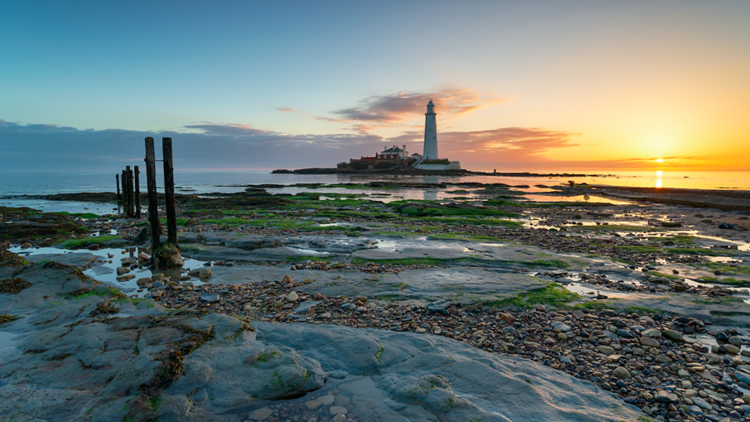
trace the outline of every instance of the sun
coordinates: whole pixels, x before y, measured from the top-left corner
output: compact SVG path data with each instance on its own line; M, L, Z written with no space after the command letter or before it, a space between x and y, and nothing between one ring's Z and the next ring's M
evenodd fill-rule
M664 159L660 157L655 161L659 163L665 162L664 161Z

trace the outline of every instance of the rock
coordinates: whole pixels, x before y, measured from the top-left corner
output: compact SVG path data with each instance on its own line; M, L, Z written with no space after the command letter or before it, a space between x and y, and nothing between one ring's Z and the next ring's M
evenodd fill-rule
M712 406L707 402L701 398L697 397L696 397L691 398L691 399L695 405L705 410L712 410Z
M299 299L299 295L296 292L292 291L286 295L285 298L288 302L295 302Z
M498 318L502 321L508 323L512 323L515 321L515 317L508 313L504 313Z
M284 275L281 281L282 284L288 284L292 282L292 280L291 276L287 275Z
M343 414L338 414L331 419L331 422L342 422L346 421L347 417Z
M313 281L310 277L304 279L303 284L309 284L313 283Z
M740 352L740 348L732 344L725 344L724 347L727 352L728 353L733 354L737 354Z
M742 371L737 371L734 373L734 377L738 380L737 381L750 385L750 373L749 373Z
M165 269L178 268L184 266L184 262L181 257L179 249L174 246L164 245L157 249L153 255L154 261L158 269Z
M563 332L566 332L571 330L570 326L562 322L558 321L554 321L550 324L554 329L558 329Z
M683 337L679 332L672 330L664 330L663 332L662 330L662 335L676 341L683 342L685 341Z
M144 287L151 283L153 283L153 281L151 278L145 277L137 280L136 283L139 287Z
M211 274L211 270L207 268L201 268L199 272L199 276L201 279L208 278Z
M679 401L679 398L675 395L668 392L664 390L658 390L654 398L657 402L666 403L674 403Z
M656 347L656 348L660 347L660 342L651 337L645 336L639 339L641 344L651 347Z
M321 406L321 401L317 400L311 400L304 403L306 407L310 410L314 410Z
M484 331L480 330L478 330L473 333L472 332L472 336L476 338L484 336Z
M630 372L626 369L622 367L617 367L613 372L613 376L623 379L629 379L631 376Z
M117 267L116 272L118 276L125 274L130 272L130 269L125 267Z
M135 278L137 276L134 274L129 274L127 275L123 275L116 278L118 281L122 282L131 280Z
M729 343L736 346L741 346L742 344L742 340L740 336L730 336L728 340Z
M315 306L321 303L322 302L316 301L303 301L305 302L301 302L299 306L295 309L295 313L298 314L307 314L311 312L311 310L313 310Z
M546 312L546 307L544 305L540 304L538 304L537 306L536 304L535 310L539 312Z
M92 243L87 246L87 249L92 251L96 251L100 249L100 244L96 243Z
M595 348L601 353L608 356L614 354L615 351L614 348L608 346L600 345Z
M202 294L200 298L201 301L207 303L216 303L220 302L220 295L218 294Z
M248 418L252 421L261 421L265 420L271 416L274 412L268 407L264 407L253 411L248 414Z
M656 329L647 329L641 333L642 336L647 337L654 338L658 338L662 337L662 332Z
M330 394L319 397L318 399L322 404L327 406L332 404L334 402L335 398L333 395Z
M349 412L348 411L347 409L341 406L333 406L329 408L329 411L331 415L345 415Z
M438 301L429 303L428 302L427 307L428 311L433 312L441 312L448 308L448 307L452 303L447 301L441 300Z

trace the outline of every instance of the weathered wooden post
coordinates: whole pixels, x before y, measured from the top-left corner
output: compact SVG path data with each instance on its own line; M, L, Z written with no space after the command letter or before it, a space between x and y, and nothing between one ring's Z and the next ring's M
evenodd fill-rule
M122 193L123 197L122 202L122 207L123 213L125 213L126 218L127 216L127 185L126 181L127 179L127 175L125 170L123 170L121 174L121 178L120 179L122 186Z
M135 208L135 217L140 219L141 215L141 201L140 196L139 179L139 175L140 171L138 166L134 166L134 186L135 194L134 192Z
M145 160L146 164L148 203L148 209L149 215L148 217L150 229L152 254L156 252L160 245L160 238L161 228L158 216L157 189L155 176L155 155L154 140L151 136L145 138L146 155Z
M135 218L135 213L134 209L135 205L134 194L134 179L133 170L128 169L128 176L129 198L129 218Z
M118 173L117 175L116 173L116 184L117 194L117 198L118 206L121 199L120 182Z
M168 243L179 248L177 240L176 211L175 208L174 183L172 153L172 138L162 138L164 174L165 194L167 221Z
M126 218L132 218L132 190L131 175L131 171L130 166L126 166L125 175L125 209Z

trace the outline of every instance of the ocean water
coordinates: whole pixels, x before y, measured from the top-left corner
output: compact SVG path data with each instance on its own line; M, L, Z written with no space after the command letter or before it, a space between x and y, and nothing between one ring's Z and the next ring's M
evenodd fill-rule
M234 192L244 190L240 185L255 184L279 184L286 185L300 183L357 183L378 180L406 180L416 182L463 182L504 183L512 185L548 185L565 184L570 180L580 183L622 186L660 187L712 189L750 190L750 172L681 172L665 171L604 173L598 172L576 172L593 175L585 177L523 177L477 176L448 177L438 176L400 176L396 178L391 175L381 176L361 175L312 175L272 174L266 171L224 172L179 172L175 173L176 191L201 193L214 192ZM109 174L101 173L36 173L18 174L0 173L0 196L31 194L42 194L84 192L114 192L116 188L115 171ZM157 184L161 190L163 183L163 175L157 172ZM141 173L141 191L145 191L145 174Z
M593 172L579 172L593 175L584 177L547 177L463 176L459 177L439 176L423 176L321 175L272 174L266 171L247 171L243 172L175 172L176 192L186 194L220 192L239 192L244 190L244 184L269 184L290 185L300 183L319 183L326 184L349 183L364 183L377 180L393 180L427 183L457 182L504 183L510 185L529 185L528 189L522 189L531 195L549 190L535 185L551 185L566 184L570 180L580 183L603 185L743 190L750 190L750 172L631 172L604 174ZM115 204L99 204L63 201L50 201L39 199L18 199L18 195L40 195L60 193L99 192L114 192L116 188L115 173L54 173L0 174L0 206L25 206L49 212L67 211L103 214L117 212ZM377 197L378 200L422 199L433 200L454 196L444 190L430 189L399 189L390 193L389 197ZM270 193L296 193L308 190L304 188L288 188L284 189L269 189ZM340 188L318 191L324 196L326 191L342 193L360 193L357 191ZM157 173L158 190L163 192L163 173ZM146 193L145 174L141 174L140 191ZM587 200L611 202L612 199L590 198ZM555 200L554 196L546 200Z

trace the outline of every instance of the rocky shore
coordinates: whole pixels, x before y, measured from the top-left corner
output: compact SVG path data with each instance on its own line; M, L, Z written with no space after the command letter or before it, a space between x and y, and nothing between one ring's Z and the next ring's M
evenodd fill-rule
M20 234L5 244L0 265L0 416L10 420L204 420L247 421L491 420L732 421L750 418L750 346L749 234L741 229L746 214L671 205L624 205L523 202L517 187L468 185L454 191L455 200L380 202L360 196L321 201L318 196L337 195L321 185L294 195L265 193L270 187L249 187L247 193L202 198L193 194L178 198L179 240L187 265L179 271L152 271L143 222L109 217L49 215L27 210L3 209L3 231ZM15 228L67 225L90 237L55 230L16 232Z

